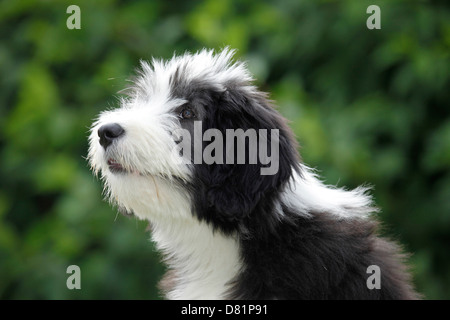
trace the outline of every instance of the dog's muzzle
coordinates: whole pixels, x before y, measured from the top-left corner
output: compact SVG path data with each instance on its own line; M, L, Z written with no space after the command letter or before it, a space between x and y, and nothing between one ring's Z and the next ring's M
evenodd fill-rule
M100 139L100 145L104 148L105 152L113 142L121 137L125 134L125 130L119 124L115 123L110 123L112 124L108 124L101 126L98 130L98 135ZM107 162L109 170L113 173L122 173L126 172L123 166L113 158L107 158Z
M113 124L108 124L101 126L98 130L98 135L100 139L100 143L102 147L106 150L113 142L115 140L119 138L124 135L125 131L120 125L116 123L111 123Z

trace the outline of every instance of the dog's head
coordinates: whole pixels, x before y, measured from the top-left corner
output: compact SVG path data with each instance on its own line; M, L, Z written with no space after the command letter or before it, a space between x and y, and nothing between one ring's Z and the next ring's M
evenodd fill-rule
M226 230L233 230L242 220L251 216L265 200L274 197L289 179L293 171L298 169L299 160L295 142L284 120L270 104L265 95L252 85L252 79L243 62L232 62L233 50L226 49L216 55L210 50L175 57L166 62L155 60L150 64L142 62L140 71L126 97L120 99L120 108L103 112L92 126L90 137L89 160L94 172L100 174L105 184L105 190L110 199L127 213L133 213L141 219L172 218L185 218L189 214L212 223Z

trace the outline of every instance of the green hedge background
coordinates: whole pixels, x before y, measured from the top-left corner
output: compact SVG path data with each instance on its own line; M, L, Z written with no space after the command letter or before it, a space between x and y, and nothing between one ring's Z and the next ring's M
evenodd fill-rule
M176 52L194 51L206 47L218 49L228 45L238 50L238 58L246 60L260 87L270 93L298 137L304 162L319 170L327 184L352 187L365 183L375 185L374 196L381 209L380 218L386 227L383 233L398 240L413 254L410 261L417 287L428 299L450 299L450 8L443 1L308 1L294 0L272 1L247 0L169 1L51 1L9 0L0 3L0 299L160 299L155 286L164 269L146 231L146 223L123 217L102 200L102 184L91 175L86 161L88 132L91 122L101 110L117 105L117 92L125 87L141 59L156 57L169 58ZM73 263L81 267L81 290L68 290L66 268ZM381 30L368 30L366 9L371 3L381 7ZM81 30L68 30L66 8L77 3L81 10Z

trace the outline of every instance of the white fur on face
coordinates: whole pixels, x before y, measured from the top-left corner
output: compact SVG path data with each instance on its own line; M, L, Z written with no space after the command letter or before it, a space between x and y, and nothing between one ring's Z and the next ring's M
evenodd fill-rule
M91 130L89 156L90 162L94 172L100 173L105 185L105 190L111 201L133 212L141 219L150 218L149 214L167 214L167 212L175 214L182 214L173 208L173 203L182 202L184 206L188 200L186 195L175 189L171 180L175 177L182 180L189 180L191 172L187 165L176 164L172 151L176 145L171 133L180 126L175 116L163 111L165 107L169 110L183 101L165 101L161 95L147 101L130 101L118 109L102 113ZM117 123L125 130L125 134L105 150L99 143L98 130L102 125ZM128 173L111 173L107 163L110 158L119 163Z

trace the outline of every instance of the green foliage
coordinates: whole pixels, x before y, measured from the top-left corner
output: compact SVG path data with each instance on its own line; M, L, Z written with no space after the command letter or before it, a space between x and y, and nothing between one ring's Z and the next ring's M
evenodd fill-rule
M246 59L261 88L270 92L298 137L304 162L318 168L327 183L351 187L364 183L373 184L376 202L382 209L380 216L386 227L383 233L400 241L412 255L411 262L417 286L427 298L450 299L450 71L450 11L448 6L412 1L222 1L80 1L82 30L68 30L66 25L68 1L20 1L0 2L0 299L136 299L159 298L155 286L164 270L145 230L145 223L117 216L115 210L102 201L101 182L92 177L86 162L88 128L100 110L115 106L117 92L125 87L140 59L149 59L153 56L168 58L175 52L194 51L204 47L220 48L229 45L238 49L238 57ZM80 265L82 274L82 290L66 289L66 268L73 264ZM368 30L366 9L372 3L381 7L381 30Z

